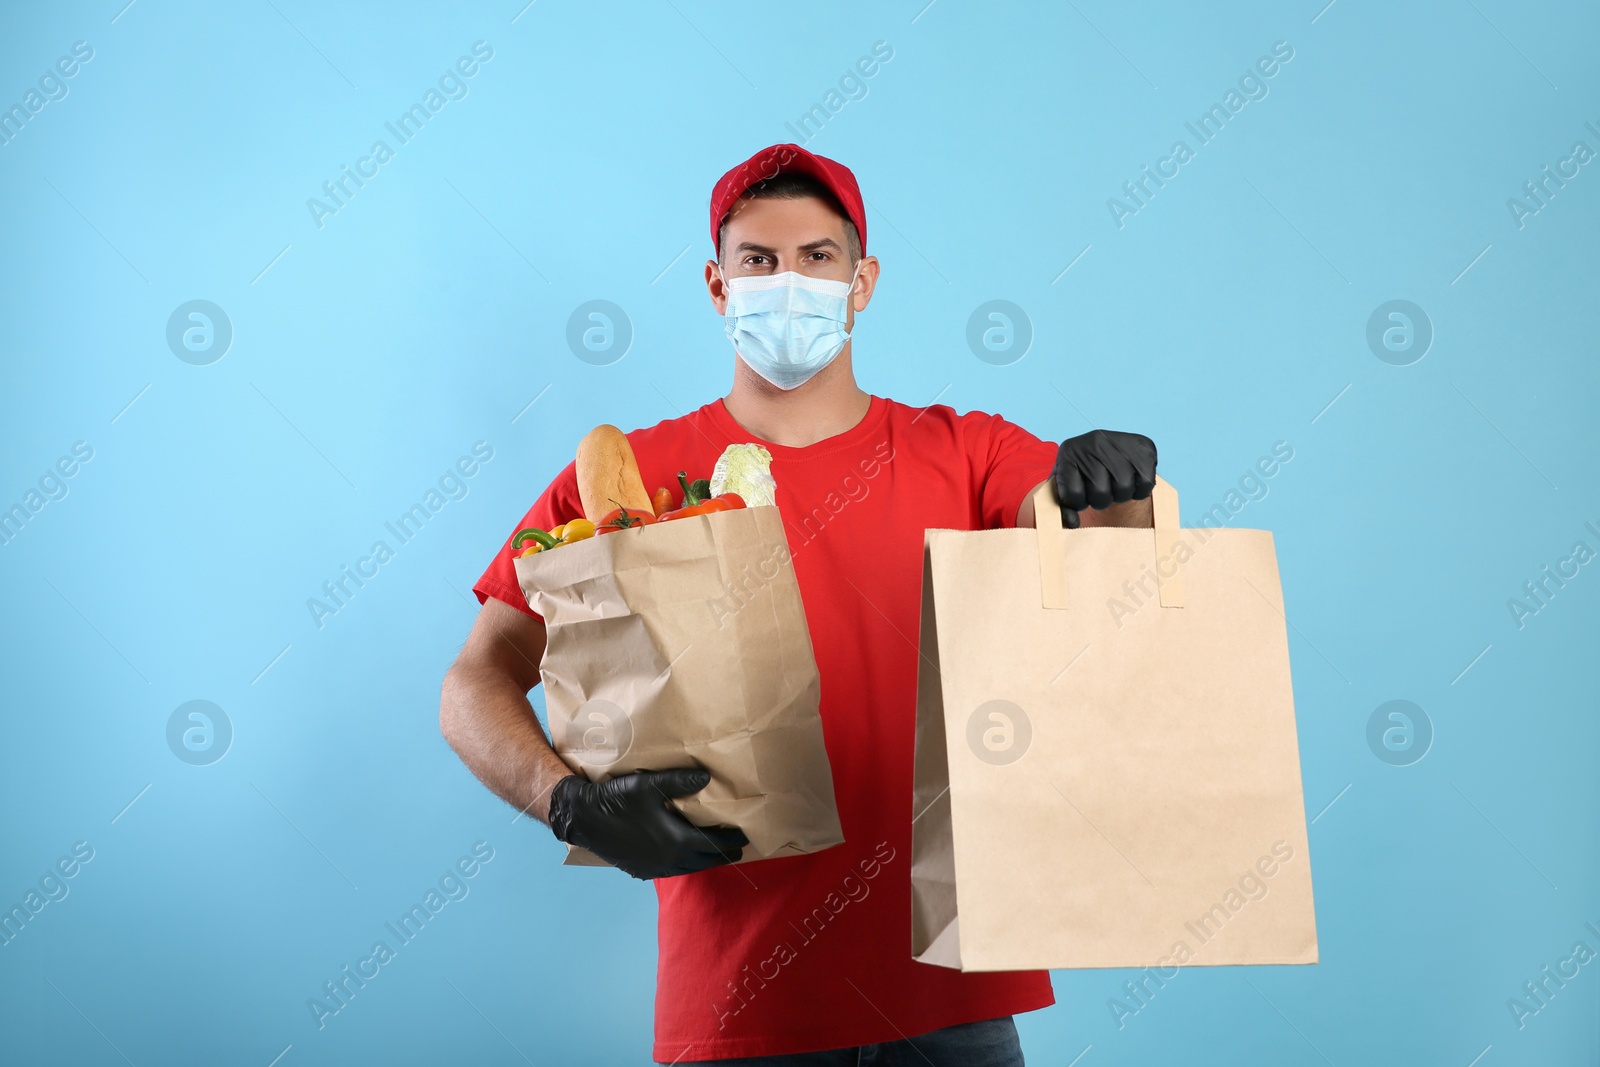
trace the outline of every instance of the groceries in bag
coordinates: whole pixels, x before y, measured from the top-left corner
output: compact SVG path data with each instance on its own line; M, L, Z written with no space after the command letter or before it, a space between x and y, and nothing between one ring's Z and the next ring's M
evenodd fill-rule
M815 852L843 841L820 717L820 683L784 528L775 504L748 507L738 492L713 493L710 480L679 472L680 493L647 492L631 447L615 427L600 427L584 439L575 465L584 520L594 524L595 534L546 546L526 555L515 549L514 567L528 604L544 618L547 640L541 667L552 747L573 770L596 782L637 771L703 767L713 777L706 789L668 801L696 826L735 825L750 839L740 862ZM601 859L570 844L566 864L604 865ZM762 574L760 586L729 592L741 575Z

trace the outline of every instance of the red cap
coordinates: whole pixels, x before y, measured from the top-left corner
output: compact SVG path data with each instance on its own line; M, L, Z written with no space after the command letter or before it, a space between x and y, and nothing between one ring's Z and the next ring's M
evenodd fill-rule
M837 199L857 231L863 255L865 254L867 232L863 202L855 176L848 168L832 160L809 152L795 144L780 144L763 149L722 176L714 186L710 204L710 225L714 248L720 256L720 230L722 222L736 200L752 186L781 172L808 175L820 181Z

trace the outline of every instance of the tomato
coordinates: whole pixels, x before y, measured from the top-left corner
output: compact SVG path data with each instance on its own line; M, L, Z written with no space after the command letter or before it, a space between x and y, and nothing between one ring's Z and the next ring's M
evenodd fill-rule
M651 524L657 521L651 513L619 507L608 513L596 524L597 536Z

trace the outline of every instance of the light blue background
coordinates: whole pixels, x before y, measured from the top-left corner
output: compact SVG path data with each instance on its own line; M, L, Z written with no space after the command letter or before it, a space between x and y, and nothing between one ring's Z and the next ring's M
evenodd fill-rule
M1600 151L1600 17L1592 4L1477 0L1433 4L981 5L953 1L790 5L503 3L392 6L108 0L0 15L0 104L10 106L80 39L95 55L0 153L1 508L17 503L77 440L95 455L0 553L6 615L0 903L10 908L80 839L96 856L0 955L0 1059L18 1063L647 1063L654 987L654 894L646 883L558 866L561 846L477 785L437 732L437 686L477 611L468 589L511 526L593 423L645 426L725 393L733 357L703 290L708 192L717 175L797 122L879 40L894 55L806 145L855 169L869 202L869 245L885 272L855 341L862 385L881 396L997 411L1049 438L1101 426L1149 433L1192 521L1282 440L1295 455L1232 523L1274 530L1286 595L1322 958L1316 967L1186 969L1120 1030L1106 1005L1133 971L1055 972L1056 1007L1018 1018L1030 1064L1575 1064L1600 1062L1600 962L1591 963L1520 1030L1505 1003L1600 924L1597 565L1590 563L1519 629L1506 602L1600 527L1594 471L1600 162L1591 162L1520 228L1506 203L1581 140ZM470 889L319 1032L305 1004L479 840L496 850ZM305 206L480 39L494 58L321 229ZM494 459L320 629L306 605L479 440ZM1295 57L1120 230L1105 203L1158 158L1278 40ZM167 717L193 698L225 708L236 734L223 761L195 768L167 748ZM1367 348L1367 317L1391 298L1417 302L1437 333L1421 362L1394 367ZM1416 701L1436 730L1424 759L1395 768L1368 749L1367 718L1389 699ZM166 346L167 317L193 298L225 308L235 339L220 362L190 366ZM565 342L568 315L592 298L624 307L635 337L619 363L582 363ZM1035 334L1025 358L994 367L967 347L967 316L991 298L1022 306Z

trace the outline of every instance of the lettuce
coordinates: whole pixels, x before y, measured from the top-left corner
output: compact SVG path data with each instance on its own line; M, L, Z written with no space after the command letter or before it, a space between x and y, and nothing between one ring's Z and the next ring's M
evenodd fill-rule
M710 480L710 488L713 495L731 492L738 494L749 507L775 504L776 483L770 471L772 456L765 448L757 444L731 444L716 462Z

